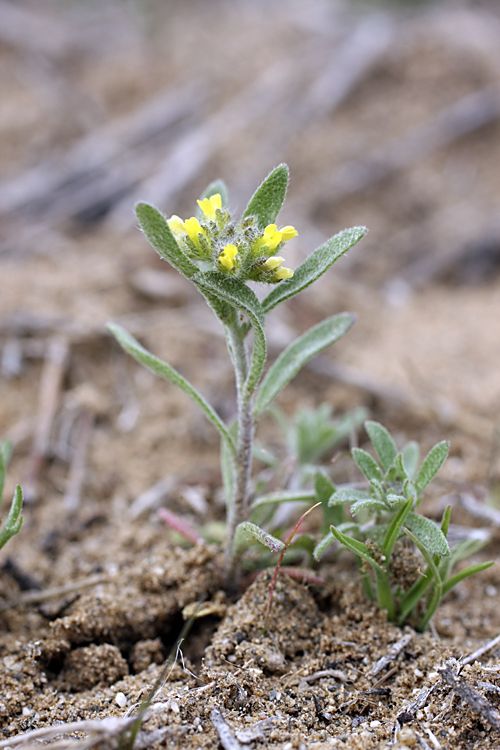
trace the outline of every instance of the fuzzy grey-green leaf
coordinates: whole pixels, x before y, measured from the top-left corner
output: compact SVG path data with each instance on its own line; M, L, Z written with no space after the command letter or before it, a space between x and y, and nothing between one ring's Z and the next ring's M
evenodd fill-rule
M249 202L243 214L242 219L253 216L257 219L258 229L263 230L270 224L274 223L285 199L289 180L289 171L287 165L281 164L272 171L259 186Z
M263 311L268 312L282 302L297 294L310 285L331 267L333 263L358 242L367 232L367 228L362 226L344 230L329 239L314 251L299 267L295 269L293 277L285 280L276 285L262 303Z
M394 461L397 455L397 448L390 434L385 427L376 421L367 420L364 426L377 452L384 471L388 470Z
M442 441L433 447L427 455L422 464L415 480L415 486L419 495L431 481L441 467L448 456L449 446L449 441Z
M234 539L234 548L235 554L239 555L248 547L256 542L260 543L275 552L279 552L285 547L284 543L276 538L253 523L245 521L239 524L236 528Z
M409 512L406 517L404 523L425 548L432 554L442 557L446 557L450 555L450 551L448 543L442 531L432 520L413 512Z
M369 499L370 495L367 491L347 488L338 489L331 497L328 504L331 506L342 504L347 504Z
M278 393L288 384L308 361L344 335L354 323L356 317L349 313L342 313L326 319L306 332L290 344L281 354L265 375L258 392L255 408L255 415L260 416L269 406Z
M370 454L363 450L358 448L353 448L352 453L354 460L368 481L372 479L382 480L383 476L379 466Z
M194 274L198 272L198 268L183 252L179 246L168 224L167 220L160 211L150 204L144 203L136 203L135 210L140 226L149 242L159 255L168 262L179 272L187 278L192 278Z
M209 184L201 196L200 200L208 199L217 194L221 195L221 208L226 210L228 203L228 192L227 187L222 180L215 180ZM203 216L203 212L198 208L198 217Z

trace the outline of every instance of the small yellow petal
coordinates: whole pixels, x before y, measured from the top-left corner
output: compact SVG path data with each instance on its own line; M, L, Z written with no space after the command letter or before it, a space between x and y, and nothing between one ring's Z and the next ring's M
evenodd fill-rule
M276 269L284 260L285 259L279 256L272 256L264 263L262 267L265 268L272 270Z
M280 231L282 235L282 241L287 242L298 235L298 234L297 230L292 226L288 225L286 226L281 228Z
M293 277L294 273L292 269L284 268L286 267L281 267L276 270L274 276L275 279L278 280L288 279Z
M223 267L230 271L235 266L234 260L238 252L238 248L233 244L227 244L222 251L219 256L219 261Z
M202 234L203 232L202 228L198 220L194 217L187 219L184 223L184 227L189 237L197 248L200 248L198 234Z
M183 221L180 217L176 215L172 215L172 217L168 220L168 224L172 232L176 236L181 236L186 234L186 232Z
M217 193L208 198L202 200L198 200L197 202L201 210L209 219L214 220L216 214L216 210L221 208L221 195Z

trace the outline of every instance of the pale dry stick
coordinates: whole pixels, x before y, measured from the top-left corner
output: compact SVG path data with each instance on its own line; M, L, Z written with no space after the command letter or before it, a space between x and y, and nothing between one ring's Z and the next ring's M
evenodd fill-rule
M178 483L178 478L174 475L168 475L139 495L133 502L129 508L127 514L133 520L137 519L142 513L155 509L164 498L169 493L175 488Z
M458 677L454 672L452 667L455 660L450 660L438 670L443 681L447 683L460 697L468 703L472 711L479 716L497 731L500 730L500 714L495 706L489 702L486 698L467 684L464 679Z
M370 676L373 677L380 673L386 667L399 656L406 646L410 643L413 638L414 634L413 632L409 632L396 642L391 647L387 653L379 659L369 673Z
M48 341L45 360L41 376L38 401L38 409L37 420L26 481L24 485L24 492L25 502L34 501L37 495L36 486L43 464L49 453L52 426L56 414L64 375L69 353L69 348L67 339L56 336Z
M86 579L40 591L27 591L15 599L0 603L0 612L17 607L29 604L36 604L61 596L103 583L109 582L111 580L109 576L98 574L90 577Z
M218 148L226 143L259 117L263 116L274 110L287 91L295 86L295 80L290 74L290 63L287 58L283 58L266 70L203 122L192 127L173 143L168 155L161 161L154 175L139 185L133 193L128 195L114 207L109 216L109 223L118 229L127 230L133 225L135 218L129 207L136 201L150 202L162 206L170 205L175 198L199 173Z
M241 750L241 746L240 744L233 735L229 726L226 722L219 707L215 706L210 713L210 718L219 738L221 744L224 750Z
M315 194L321 191L329 202L341 200L372 185L452 144L460 138L476 131L500 117L500 86L494 84L469 94L438 113L435 117L372 151L363 158L344 163L315 182Z
M19 747L27 747L27 742L32 747L40 747L34 742L39 740L46 741L61 735L66 735L76 732L88 733L95 732L102 739L109 737L113 737L122 732L127 728L135 721L135 717L120 718L121 717L108 717L100 720L86 720L35 729L17 736L10 737L0 742L0 748Z
M78 421L76 443L70 465L68 485L67 490L64 496L64 504L66 511L70 517L74 516L77 512L79 507L81 491L85 481L88 449L91 436L94 424L95 414L89 409L84 407Z
M500 511L476 500L472 495L465 493L460 493L458 497L459 505L476 518L486 521L491 525L496 527L500 527Z
M130 179L129 188L147 173L139 164L144 157L139 151L148 145L157 161L158 137L167 138L171 128L187 118L193 116L203 99L199 84L195 83L162 92L128 114L116 119L87 135L64 152L51 158L0 184L0 215L19 211L37 214L43 210L43 221L47 221L47 213L54 202L58 207L54 215L70 215L76 211L82 211L86 204L81 191L86 191L88 201L94 202L97 192L102 198L106 190L98 184L109 184L110 178L109 169L118 159L125 160L129 164L127 174ZM132 169L131 161L139 159L137 168ZM149 161L143 165L145 169L150 167ZM114 191L119 187L113 183ZM121 188L127 187L122 183Z
M485 653L487 653L500 644L500 635L499 635L493 639L477 650L468 656L461 660L461 665L466 665L474 662L481 658Z

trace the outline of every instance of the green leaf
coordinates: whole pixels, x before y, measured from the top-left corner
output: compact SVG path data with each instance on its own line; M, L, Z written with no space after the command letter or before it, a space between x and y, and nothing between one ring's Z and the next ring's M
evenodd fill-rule
M378 481L382 481L383 475L378 465L371 455L359 448L353 448L352 455L354 460L368 481L372 479L377 479Z
M306 363L345 334L353 324L355 320L355 316L349 313L343 313L328 318L312 328L299 337L283 351L265 375L258 392L255 408L255 415L260 416L268 407L277 395L295 376Z
M284 543L251 522L242 522L236 527L234 539L234 553L239 556L243 551L256 542L260 543L275 552L280 552L286 547Z
M221 418L213 408L195 388L179 373L169 365L153 355L140 344L124 329L120 326L115 324L108 324L107 328L115 337L124 350L129 354L139 363L154 373L176 386L190 397L202 410L207 418L216 428L227 444L235 459L236 451L233 439Z
M292 278L282 281L274 287L270 293L264 300L262 304L264 312L268 312L282 302L297 294L314 282L332 266L334 262L358 242L369 231L364 227L356 227L344 230L328 240L318 248L296 269Z
M23 520L22 513L23 495L21 487L17 484L9 513L0 531L0 549L4 546L9 539L20 531Z
M161 257L171 264L170 265L187 278L191 278L198 272L198 268L184 253L179 246L172 232L164 215L152 205L145 203L136 203L135 210L141 228L149 242Z
M356 515L363 510L367 509L371 509L376 510L382 512L388 510L388 508L386 504L379 500L371 498L367 498L356 502L352 505L350 510L353 515Z
M440 557L446 557L450 555L450 550L446 538L438 525L426 517L413 512L409 512L406 517L405 524L425 548L431 553Z
M319 561L321 557L327 548L333 544L336 539L332 533L328 532L326 535L316 546L313 553L313 556L316 561Z
M290 491L282 490L257 497L252 504L252 509L265 505L271 505L280 504L284 502L314 502L316 498L315 494L312 490Z
M274 223L285 199L289 178L289 171L287 165L281 164L271 172L257 189L246 208L243 214L242 219L253 216L257 219L258 229L263 230L270 224Z
M212 182L211 182L202 194L200 200L208 199L216 194L220 194L221 198L221 208L226 210L228 203L228 193L227 188L225 184L222 180L217 180ZM204 213L198 208L197 214L199 219Z
M448 455L449 447L449 441L442 441L433 447L426 457L416 477L415 484L417 491L420 494L431 481L445 461Z
M461 571L449 579L443 584L442 591L442 596L448 593L456 585L466 578L487 569L496 563L493 561L486 562L471 566Z
M318 471L315 476L314 482L314 486L317 502L321 502L323 505L327 505L330 498L335 491L335 486L327 476L322 471Z
M333 526L331 526L330 530L332 534L339 542L371 565L377 576L387 579L387 575L385 570L382 567L372 556L369 551L369 548L364 543L345 535Z
M413 505L413 500L411 497L398 511L391 522L384 537L382 545L382 553L386 558L388 564L394 546L401 530L403 524Z
M330 498L329 502L329 506L348 504L371 498L367 491L347 488L342 488L337 490Z
M378 454L382 466L385 472L387 472L396 458L397 454L397 448L390 434L387 429L377 422L368 420L364 426Z
M418 443L414 441L411 441L404 446L401 453L402 457L402 464L406 474L409 479L413 479L417 470L419 461L420 451Z
M231 278L216 272L210 272L198 275L194 281L203 293L207 292L246 314L252 326L254 334L254 346L251 366L245 386L249 393L253 392L259 380L266 358L266 343L264 331L264 318L261 306L258 299L252 290L239 280L235 278Z

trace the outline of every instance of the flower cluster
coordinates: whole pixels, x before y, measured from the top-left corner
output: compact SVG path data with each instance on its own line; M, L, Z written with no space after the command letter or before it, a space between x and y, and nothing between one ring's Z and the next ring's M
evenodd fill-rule
M284 258L276 253L290 240L299 234L293 226L286 226L279 229L276 224L270 224L263 231L258 228L256 220L252 217L242 220L239 226L235 226L228 211L222 207L222 197L218 193L197 201L200 209L200 219L192 217L184 221L174 214L168 221L169 226L177 241L183 250L192 260L202 262L203 271L211 267L224 274L234 276L244 281L249 280L272 283L293 277L293 271L282 266Z

